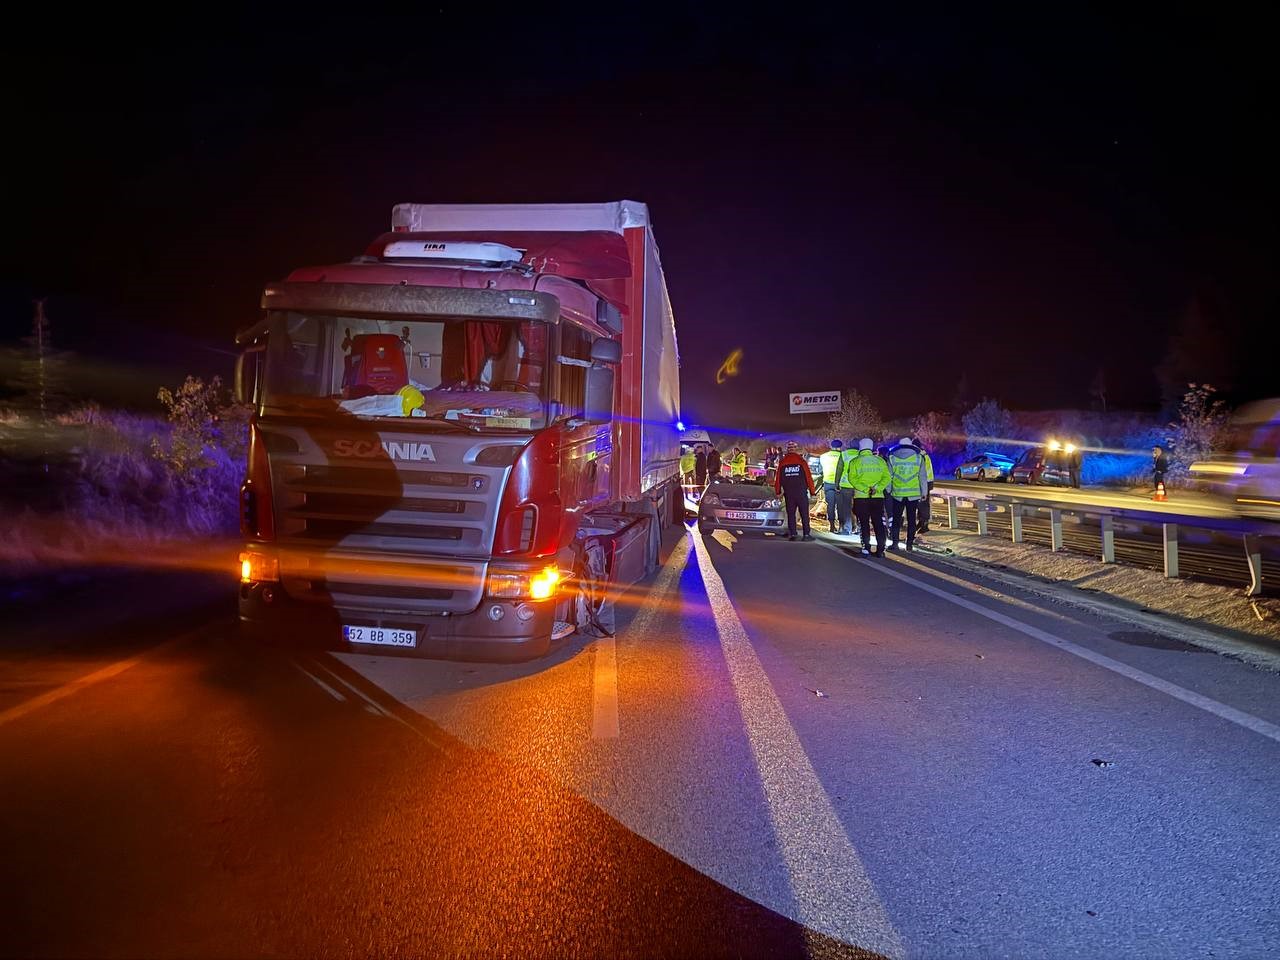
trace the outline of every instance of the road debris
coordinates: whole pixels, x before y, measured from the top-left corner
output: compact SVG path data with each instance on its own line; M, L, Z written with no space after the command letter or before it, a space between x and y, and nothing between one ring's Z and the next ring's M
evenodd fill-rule
M984 655L979 653L980 654L975 654L975 657L980 660L984 659Z
M1257 601L1250 601L1251 607L1258 620L1265 622L1266 617L1259 607Z
M1115 765L1114 761L1098 758L1093 758L1090 762L1096 766L1103 769L1112 767Z
M814 694L819 698L826 698L830 695L822 691L815 688L811 688L805 687L806 690Z

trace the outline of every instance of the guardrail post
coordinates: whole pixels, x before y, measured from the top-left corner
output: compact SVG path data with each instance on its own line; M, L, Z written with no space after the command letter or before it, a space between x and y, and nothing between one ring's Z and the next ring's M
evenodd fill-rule
M977 516L978 532L980 536L984 536L988 535L988 523L987 512L985 503L977 503Z
M1163 534L1164 574L1166 578L1178 578L1179 574L1178 567L1178 525L1174 523L1162 523Z
M949 529L954 530L958 528L958 516L956 500L953 496L946 497L948 517L948 523Z
M1115 537L1113 516L1104 514L1101 519L1102 562L1108 564L1115 563Z
M1243 536L1245 553L1250 575L1251 583L1245 596L1261 596L1263 579L1262 568L1262 558L1260 544L1260 538L1255 534L1245 534Z
M1010 506L1010 512L1012 535L1012 543L1020 543L1024 542L1023 527L1023 518L1020 506L1015 504Z
M1057 552L1063 549L1062 511L1058 509L1050 509L1051 538L1051 550Z

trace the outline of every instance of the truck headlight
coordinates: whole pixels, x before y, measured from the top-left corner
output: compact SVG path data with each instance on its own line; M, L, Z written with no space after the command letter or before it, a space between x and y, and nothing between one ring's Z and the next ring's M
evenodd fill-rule
M544 600L554 597L562 577L560 571L552 565L539 571L529 572L497 572L489 574L486 593L489 598Z

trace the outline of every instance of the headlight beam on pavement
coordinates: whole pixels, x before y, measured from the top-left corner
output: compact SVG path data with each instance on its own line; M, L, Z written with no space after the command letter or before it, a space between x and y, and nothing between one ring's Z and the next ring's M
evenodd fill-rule
M893 957L903 956L906 951L869 877L778 698L699 534L691 531L690 535L767 803L772 824L797 905L798 919L807 926L855 945Z

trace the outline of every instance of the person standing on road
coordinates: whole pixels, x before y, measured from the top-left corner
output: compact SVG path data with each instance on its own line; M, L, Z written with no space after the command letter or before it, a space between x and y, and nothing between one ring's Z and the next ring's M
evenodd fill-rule
M707 478L707 457L705 445L699 444L696 449L695 456L695 482L698 487L705 487Z
M692 448L688 448L681 455L679 459L679 467L682 478L682 483L691 485L694 481L696 465L696 455Z
M706 458L708 478L712 480L720 476L721 470L721 458L717 449L713 445L709 450Z
M839 527L837 520L838 474L840 465L843 442L838 439L832 439L828 450L822 453L819 459L821 467L822 480L830 532L834 533L838 531Z
M925 497L920 501L918 516L919 525L917 535L929 533L929 523L931 516L931 506L930 495L934 486L934 470L930 454L917 439L913 445L920 451L923 459L926 487Z
M873 440L864 437L859 443L857 454L847 462L846 471L852 490L853 509L858 521L862 556L871 556L871 535L874 528L877 549L874 554L880 557L884 555L886 540L883 497L885 490L891 483L891 475L885 461L875 453Z
M884 510L884 522L887 529L891 529L893 520L894 506L894 500L887 489L883 498ZM875 451L877 456L884 462L887 469L889 462L889 457L892 446L887 444L876 447Z
M858 451L850 447L841 450L841 458L837 467L837 497L836 501L837 513L838 534L842 536L851 536L853 519L853 490L851 480L848 474L849 463L857 456Z
M747 457L745 451L738 447L735 447L730 463L731 476L736 479L740 478L745 479L747 472Z
M1164 480L1169 468L1169 464L1167 455L1161 446L1158 445L1153 447L1153 488L1158 489Z
M796 511L801 516L804 541L812 541L809 512L809 498L815 491L812 475L807 460L798 452L798 443L791 441L786 444L786 453L779 462L774 481L775 491L784 497L788 528L788 540L793 541L797 540Z
M901 541L903 514L905 510L907 521L906 550L913 551L918 517L919 504L927 495L923 456L911 443L910 438L903 437L890 453L888 463L891 478L890 491L893 501L893 520L890 540L895 549Z

